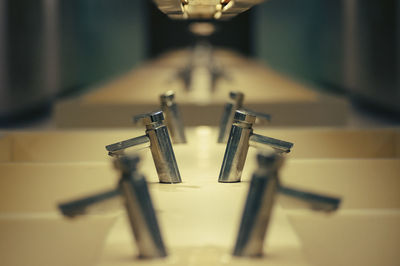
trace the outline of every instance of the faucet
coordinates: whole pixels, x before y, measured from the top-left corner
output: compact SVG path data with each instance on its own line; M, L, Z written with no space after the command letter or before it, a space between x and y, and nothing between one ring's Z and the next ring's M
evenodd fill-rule
M161 108L165 116L165 121L171 135L172 141L175 143L187 143L186 139L182 119L177 105L174 99L176 94L172 91L168 91L160 95Z
M176 75L175 78L182 80L185 91L189 92L195 90L199 88L196 80L199 73L198 71L207 75L207 91L202 91L208 93L215 92L218 80L223 79L229 80L231 79L223 68L215 60L213 47L209 43L205 42L197 42L193 48L188 62L185 67L179 70Z
M140 160L139 156L135 155L130 157L125 156L118 158L114 161L115 168L120 170L121 174L117 189L115 189L84 198L60 204L59 208L63 215L72 218L81 215L89 214L93 207L105 206L109 206L110 201L121 198L122 197L127 212L131 227L138 249L140 258L152 258L165 257L167 254L162 238L158 223L145 178L138 170L138 164Z
M146 128L145 135L112 144L106 146L109 156L119 157L124 155L126 148L133 147L137 149L150 147L151 152L158 176L161 183L182 183L181 178L168 131L167 127L163 123L164 118L162 110L150 113L142 114L134 117L134 122L143 122Z
M288 153L293 146L293 143L288 142L260 135L253 133L252 126L255 122L257 116L248 111L242 110L236 110L233 121L223 160L222 166L220 172L218 182L240 182L242 172L248 152L249 146L262 147L260 148L271 147L281 153Z
M286 187L280 184L278 172L282 165L283 161L283 157L271 149L266 149L257 154L258 168L253 174L242 217L240 226L233 253L236 256L262 256L264 240L267 232L272 210L274 203L276 194L279 193L292 198L296 201L307 204L311 209L319 211L330 212L337 210L341 201L339 198L331 197L303 191Z
M253 111L243 108L244 96L243 92L232 91L228 94L230 99L225 105L223 114L220 122L218 139L218 143L226 143L228 139L230 129L232 125L235 113L235 111L240 109L248 111L257 116L257 118L269 121L271 120L271 115Z
M234 115L236 110L241 109L243 105L244 95L243 93L239 92L233 92L233 91L229 93L230 102L229 100L229 102L225 104L224 111L221 120L219 128L218 143L224 143L227 141L228 137L228 132L232 125Z

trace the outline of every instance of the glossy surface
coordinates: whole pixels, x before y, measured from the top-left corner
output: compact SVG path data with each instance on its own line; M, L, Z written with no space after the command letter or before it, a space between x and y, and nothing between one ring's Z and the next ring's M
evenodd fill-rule
M172 186L159 183L150 153L141 150L143 160L140 166L148 179L150 192L170 256L165 259L152 261L138 260L134 255L138 250L132 250L132 241L127 217L120 215L108 236L107 231L115 218L98 215L74 224L58 216L49 220L46 215L55 216L57 203L81 195L115 186L117 181L109 156L105 153L104 145L137 135L143 130L31 132L14 132L1 139L0 144L3 148L1 158L16 162L0 163L0 210L1 234L7 236L2 244L2 254L8 254L7 265L44 265L44 260L55 258L61 260L51 265L72 265L70 260L81 261L86 265L198 265L394 265L399 261L397 250L399 235L399 168L398 131L393 129L373 130L308 129L300 130L285 130L257 128L258 132L293 141L296 145L282 169L282 181L293 186L343 197L343 209L336 214L327 216L315 214L277 199L278 204L272 216L264 257L259 259L239 259L230 256L239 226L251 175L255 168L255 150L250 150L240 183L222 184L216 182L225 145L216 144L217 128L198 127L188 129L188 145L174 145L176 157L184 182ZM61 238L70 251L66 251L56 244ZM30 261L14 264L10 262L23 260L22 250ZM15 224L15 216L20 221ZM92 247L100 247L92 252Z
M176 94L172 91L167 92L160 95L161 107L165 117L165 122L167 126L172 139L173 143L186 143L186 138L182 119L181 114L177 105L174 99Z
M109 153L109 155L117 157L125 154L126 149L138 150L148 143L159 178L161 183L178 183L182 182L179 170L177 164L169 133L164 121L164 116L162 110L150 113L137 115L133 118L135 122L143 122L146 128L145 135L131 139L112 144L106 146L106 149Z

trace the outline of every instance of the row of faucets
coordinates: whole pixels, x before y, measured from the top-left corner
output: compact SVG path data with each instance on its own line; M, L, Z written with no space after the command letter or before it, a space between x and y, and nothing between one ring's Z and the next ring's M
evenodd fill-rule
M222 143L226 142L226 148L218 180L221 183L240 182L249 146L256 146L259 151L257 156L258 168L253 174L235 246L233 252L234 256L262 256L263 244L275 198L277 193L294 198L309 205L311 209L329 212L337 210L341 199L298 190L281 185L279 178L279 171L284 159L284 154L290 152L293 143L255 134L252 127L257 118L271 119L268 115L244 109L243 104L244 94L239 92L230 92L230 101L226 104L223 116L221 120L218 142ZM145 135L126 140L106 146L109 155L115 157L114 164L121 173L118 188L64 204L59 206L63 214L69 217L86 214L93 205L121 196L124 200L130 223L138 248L140 257L145 258L163 257L167 255L145 178L139 171L137 166L140 159L137 154L126 154L127 149L138 149L146 147L150 148L160 183L174 184L182 182L169 133L174 143L187 143L182 121L178 107L175 101L173 92L168 92L160 96L162 110L134 117L134 123L142 122L146 129Z
M178 183L182 182L170 138L169 133L174 144L187 143L181 115L178 107L174 99L174 92L170 91L160 95L161 105L161 111L158 111L134 116L133 121L136 124L142 122L146 129L145 135L129 139L106 146L109 155L116 157L122 156L126 154L127 149L136 150L146 147L150 147L160 183ZM218 139L218 143L227 143L226 149L218 182L240 182L242 169L243 170L249 146L264 147L272 147L279 153L289 153L294 144L292 143L260 135L253 132L253 124L255 124L257 117L262 119L271 120L269 115L242 108L244 96L242 92L230 92L230 100L225 106L220 125Z

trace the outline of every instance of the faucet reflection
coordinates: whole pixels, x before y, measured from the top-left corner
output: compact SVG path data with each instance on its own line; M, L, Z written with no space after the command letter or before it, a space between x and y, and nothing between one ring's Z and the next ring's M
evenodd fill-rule
M335 211L339 207L340 199L316 194L285 187L280 184L278 172L282 165L283 161L283 157L271 149L260 152L257 157L258 164L258 168L254 173L251 182L236 242L233 253L236 256L262 256L264 239L267 232L269 222L271 218L271 214L275 199L276 194L280 193L293 198L304 203L308 204L311 209L328 212Z
M90 213L94 209L101 207L110 206L110 202L122 197L128 216L133 234L139 251L139 258L150 258L165 257L167 254L158 225L157 219L151 199L145 178L142 174L140 174L137 168L140 158L136 155L129 157L123 156L115 160L115 168L121 171L121 175L117 189L112 190L66 203L60 204L59 208L63 214L68 217L73 217Z

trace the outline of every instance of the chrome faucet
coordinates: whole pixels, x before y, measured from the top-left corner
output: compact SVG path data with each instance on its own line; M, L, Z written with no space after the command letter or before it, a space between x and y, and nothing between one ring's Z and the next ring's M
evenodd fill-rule
M182 182L171 142L167 128L163 122L164 118L162 110L156 112L134 116L134 122L143 122L146 128L145 135L112 144L106 146L109 155L112 156L119 157L124 154L126 149L132 147L136 149L136 150L141 148L150 147L154 163L158 174L159 180L162 183L178 183Z
M271 117L269 114L265 114L260 112L257 112L246 109L243 108L244 96L243 92L230 91L229 96L230 100L225 105L223 114L220 122L218 139L218 143L226 143L228 139L229 133L230 128L231 128L236 110L245 110L257 116L258 120L259 119L270 121Z
M168 91L160 95L161 108L165 116L165 120L171 136L173 143L187 143L186 139L182 119L177 105L174 99L176 94L172 91Z
M120 170L121 174L117 189L112 190L84 198L60 204L59 208L63 214L68 217L74 217L87 214L94 208L101 206L110 206L109 202L122 197L127 212L131 227L137 246L139 253L139 257L144 258L150 258L165 257L167 254L162 238L157 219L151 199L145 178L138 170L137 166L140 159L137 155L130 157L124 156L115 160L115 165L116 169Z
M236 110L230 132L218 181L221 182L240 182L242 171L243 170L249 146L262 147L271 147L282 153L288 153L293 146L293 143L288 142L260 135L253 133L252 125L255 123L256 117L255 115L247 111L241 110Z
M225 143L227 140L229 135L229 131L232 125L233 120L234 116L236 110L241 109L243 105L244 95L243 93L239 92L230 92L229 94L229 98L230 98L229 102L225 104L224 111L221 120L219 128L218 143Z
M263 244L267 231L276 194L279 193L292 198L299 202L307 204L311 209L320 211L329 212L337 210L341 201L339 198L335 198L285 187L280 184L278 173L284 158L271 149L265 149L257 155L258 168L253 174L238 234L233 252L234 256L261 256L263 253Z

